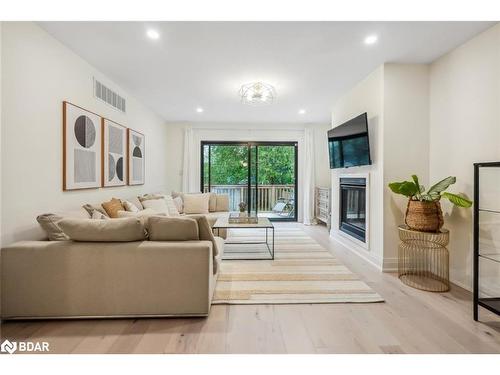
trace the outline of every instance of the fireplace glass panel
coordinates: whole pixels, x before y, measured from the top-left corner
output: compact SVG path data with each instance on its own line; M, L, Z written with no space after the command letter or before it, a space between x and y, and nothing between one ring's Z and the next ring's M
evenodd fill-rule
M352 181L347 181L341 182L340 188L341 190L341 199L340 226L340 230L364 242L365 241L366 223L366 181L357 179Z

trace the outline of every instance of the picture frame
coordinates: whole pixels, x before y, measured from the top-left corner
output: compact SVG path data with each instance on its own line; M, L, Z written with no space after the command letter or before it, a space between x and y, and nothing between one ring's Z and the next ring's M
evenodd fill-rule
M101 144L101 124L102 118L97 114L67 101L63 101L63 191L83 189L98 188L101 186L101 159L102 155Z
M128 185L141 185L145 183L145 135L128 127L127 132L127 146L128 162L127 164L128 168L127 177Z
M101 173L102 187L110 187L125 186L127 183L127 146L127 129L126 127L107 118L102 118L102 123L101 127L102 133L102 164Z

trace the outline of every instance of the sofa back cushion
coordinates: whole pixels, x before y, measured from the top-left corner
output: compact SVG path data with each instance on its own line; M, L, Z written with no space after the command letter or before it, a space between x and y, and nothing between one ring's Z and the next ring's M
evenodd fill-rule
M229 195L225 194L217 194L216 197L216 207L215 211L220 212L229 212Z
M209 202L210 194L203 194L183 194L183 210L185 214L209 214Z
M121 219L105 220L81 219L63 219L58 223L62 230L71 240L87 242L124 242L144 240L146 237L146 233L144 225L140 219L136 218L119 218Z
M181 217L165 217L153 216L148 219L149 241L180 241L199 240L199 229L197 220L191 218Z

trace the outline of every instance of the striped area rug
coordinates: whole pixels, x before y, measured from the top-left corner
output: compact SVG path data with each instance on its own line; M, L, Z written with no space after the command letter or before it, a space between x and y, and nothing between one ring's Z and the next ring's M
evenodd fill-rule
M222 261L220 274L216 286L213 304L287 304L310 303L354 303L383 302L382 298L333 256L330 252L325 249L298 227L277 227L276 231L275 248L275 260L226 260ZM228 241L240 242L261 240L265 232L246 229L244 230L230 230ZM231 252L232 258L244 255L250 245L228 245L227 250ZM255 247L254 254L266 250Z

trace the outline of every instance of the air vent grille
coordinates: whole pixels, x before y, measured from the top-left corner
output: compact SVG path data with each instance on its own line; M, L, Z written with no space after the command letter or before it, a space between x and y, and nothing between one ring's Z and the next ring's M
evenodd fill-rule
M105 102L121 112L126 112L126 100L121 96L103 84L99 80L94 79L94 93L95 97Z

